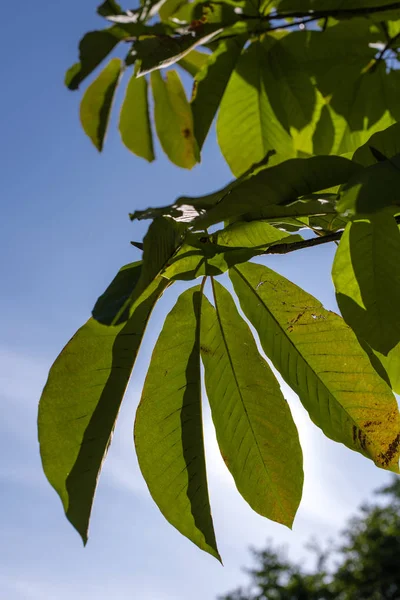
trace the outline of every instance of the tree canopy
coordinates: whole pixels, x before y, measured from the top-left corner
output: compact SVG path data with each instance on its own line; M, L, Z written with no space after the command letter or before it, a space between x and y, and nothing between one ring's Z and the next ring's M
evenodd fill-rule
M325 550L314 543L309 547L316 553L314 569L308 571L300 565L291 562L281 549L274 548L271 544L260 551L251 550L257 566L247 571L251 579L251 584L246 588L239 588L218 600L394 600L400 596L400 571L398 567L398 557L400 549L400 480L393 480L392 484L378 491L385 496L386 503L367 504L361 507L360 514L352 518L341 535L341 542Z
M400 391L400 213L398 193L400 177L399 71L398 64L400 3L381 0L203 0L144 0L134 9L124 10L113 0L107 0L96 9L106 23L105 29L87 33L79 44L79 60L66 73L66 85L74 91L94 72L81 100L81 126L99 151L103 148L116 91L126 73L131 72L118 120L122 141L131 152L149 161L154 160L154 131L166 156L178 167L190 169L200 161L203 144L215 118L219 147L235 178L224 187L201 197L166 198L160 206L133 210L131 220L151 220L145 239L131 243L142 252L141 260L124 265L93 308L92 316L67 344L52 367L39 406L39 438L44 472L63 502L66 515L86 543L93 497L121 404L154 305L173 282L200 279L177 299L177 304L166 319L153 353L134 424L134 440L140 467L153 498L168 521L202 549L219 558L208 494L203 438L200 360L219 447L239 492L258 514L291 527L301 499L303 482L302 452L294 420L271 366L275 368L300 399L316 426L332 439L372 460L378 467L399 473L400 417L394 392ZM297 250L339 241L331 273L341 316L325 309L317 299L268 267L268 254L289 255ZM235 297L216 278L228 272L234 289ZM254 327L266 358L261 355L248 323ZM192 98L186 96L188 76L192 79ZM254 257L265 257L263 264L251 262Z

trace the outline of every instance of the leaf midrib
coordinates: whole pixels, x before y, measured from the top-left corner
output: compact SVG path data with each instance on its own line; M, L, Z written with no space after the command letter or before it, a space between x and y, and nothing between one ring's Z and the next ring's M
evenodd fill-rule
M236 374L230 352L228 346L219 312L217 297L215 290L214 279L211 279L216 311L217 320L220 327L221 334L233 376L246 417L249 424L252 435L255 441L260 459L274 495L280 506L283 514L289 517L289 522L291 521L291 517L287 512L282 503L280 496L278 496L267 468L264 461L260 448L257 437L255 434L253 426L250 418L247 409Z

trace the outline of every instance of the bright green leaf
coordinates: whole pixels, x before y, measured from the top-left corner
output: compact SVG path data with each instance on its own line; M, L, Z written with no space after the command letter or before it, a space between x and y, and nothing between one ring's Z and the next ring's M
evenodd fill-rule
M202 422L200 360L200 310L202 293L199 286L183 293L166 319L152 355L135 421L135 444L140 467L152 497L167 520L194 543L220 560L217 548L211 515L207 484Z
M400 418L396 400L387 385L375 371L353 332L338 315L324 309L319 301L280 275L262 265L246 264L231 269L231 279L244 312L259 334L263 349L281 375L297 394L314 422L330 438L372 459L377 466L397 472L400 452Z
M200 148L202 147L220 104L227 85L233 70L238 60L246 40L246 36L240 36L232 39L222 40L219 44L217 49L208 59L205 65L199 70L194 79L191 104L193 113L195 137Z
M119 128L122 140L126 147L135 154L144 158L150 162L154 160L153 144L149 113L148 98L148 85L145 77L138 78L133 74L128 84L124 101L121 110Z
M102 150L110 116L114 96L122 71L122 63L120 59L116 58L111 60L93 83L89 86L84 95L81 103L80 112L81 123L84 130L98 150Z
M153 71L151 75L151 82L154 98L155 125L161 145L171 162L180 167L190 169L200 160L198 145L194 136L192 111L178 74L174 71L167 72L165 81L159 71Z
M61 498L67 517L86 543L91 509L100 471L109 446L120 407L149 317L154 305L167 284L166 280L160 279L147 289L128 322L118 327L107 327L91 319L79 330L62 351L52 367L40 401L38 422L40 449L44 471L49 481Z
M189 54L185 55L182 59L179 60L177 64L191 75L194 77L202 68L206 64L210 54L206 54L197 50L192 50Z
M336 297L342 315L346 322L360 338L364 339L372 348L386 355L391 350L400 342L400 313L398 308L400 304L400 234L398 226L392 215L382 212L369 219L357 219L347 225L337 250L333 266L332 275L336 291Z
M256 344L248 326L240 316L228 291L217 283L213 282L215 302L215 310L207 300L203 299L201 326L201 352L205 370L205 382L221 454L234 479L239 492L255 511L268 518L291 527L301 498L303 481L302 454L297 432L287 403L283 396L278 383L270 368L258 352Z

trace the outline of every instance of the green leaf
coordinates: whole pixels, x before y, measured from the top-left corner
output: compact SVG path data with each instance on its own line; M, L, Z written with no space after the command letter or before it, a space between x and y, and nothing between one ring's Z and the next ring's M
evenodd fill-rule
M91 319L77 332L63 350L51 368L48 379L40 400L38 421L40 449L44 471L49 481L61 498L67 517L86 543L91 508L101 468L109 446L122 399L125 392L146 326L154 305L168 283L160 278L144 294L128 322L118 327L107 327Z
M179 60L177 64L191 75L194 77L202 68L206 64L210 54L206 54L197 50L193 50L180 60Z
M393 9L390 0L347 0L345 4L340 0L281 0L278 4L278 12L293 11L300 11L305 12L311 10L318 12L325 11L335 18L348 18L352 16L352 11L357 10L364 14L381 21L388 17L388 15L397 14ZM386 5L390 7L385 11Z
M122 63L120 59L116 58L111 60L93 83L87 89L82 99L80 110L80 116L82 127L100 153L102 150L107 129L114 96L122 71Z
M396 400L387 385L375 371L353 332L338 315L324 309L319 301L283 277L262 265L248 264L237 266L229 272L243 311L258 332L263 349L281 375L297 394L315 424L330 438L372 459L378 467L397 472L400 452L400 418Z
M135 154L146 159L150 162L154 160L154 155L152 135L149 113L148 98L148 85L145 77L138 78L133 74L128 84L124 101L121 110L119 128L122 140L126 147Z
M142 261L128 264L122 267L103 294L99 297L92 311L92 315L95 320L104 325L120 325L124 323L129 319L132 306L131 298L133 297L133 293L140 278L142 270Z
M200 160L198 145L194 136L193 123L193 117L190 105L187 100L186 95L178 74L174 71L167 72L165 81L159 71L153 71L151 75L151 82L154 98L154 109L156 130L163 150L174 164L180 167L190 169Z
M124 14L119 4L114 0L106 0L98 7L97 12L100 16L107 17L116 15L120 14Z
M233 173L237 176L241 174L254 163L262 159L268 151L273 150L277 153L276 160L282 161L295 155L290 135L277 120L268 94L273 92L275 82L271 81L271 71L268 67L268 56L261 42L253 42L242 54L232 75L222 100L217 122L217 131L218 141L223 155Z
M238 60L246 40L246 36L239 36L232 39L222 40L219 44L217 49L208 59L205 65L199 70L194 79L191 103L192 107L194 123L194 130L196 139L200 148L202 147L215 116L219 107L220 103L233 70Z
M105 292L98 300L94 309L93 316L106 324L115 325L125 321L135 308L143 293L157 281L158 277L181 243L182 239L182 227L171 219L163 218L157 218L151 224L143 242L143 260L139 263L135 263L122 268Z
M134 45L137 60L142 61L138 75L143 75L159 69L171 66L182 59L200 45L204 45L208 43L219 34L222 30L214 27L212 31L204 35L193 35L193 32L185 33L181 35L170 36L166 35L151 36L150 31L148 36L137 40Z
M400 206L400 155L396 155L391 159L373 164L357 172L341 187L338 200L337 207L338 212L353 215L363 215L377 212L387 207Z
M72 66L67 72L65 78L65 85L72 90L76 90L84 79L93 72L96 67L108 56L118 43L124 39L126 35L122 30L115 26L108 29L99 31L93 31L86 34L82 39L79 46L79 55L80 61Z
M398 226L392 215L382 212L369 219L357 219L347 225L337 250L333 266L332 275L336 291L337 302L343 317L348 325L353 329L357 336L365 340L372 348L386 355L391 350L400 342L400 314L398 310L400 303L400 234Z
M159 16L162 21L168 21L170 17L174 15L179 9L187 4L187 0L166 0L162 5L159 11Z
M297 155L298 150L312 155L312 137L323 103L308 72L307 45L308 35L306 31L287 35L264 35L262 42L258 41L250 45L241 57L223 98L217 124L218 139L224 156L234 174L240 174L252 163L258 161L270 149L277 151L273 161L277 163Z
M173 205L151 208L131 214L131 219L142 219L155 218L161 215L168 215L179 221L190 223L198 223L200 228L230 219L241 217L246 220L272 219L284 216L302 216L330 212L334 209L328 204L316 203L315 197L305 201L303 206L297 199L348 181L352 176L363 170L361 166L343 157L331 156L323 156L304 159L292 159L273 167L260 170L253 175L241 177L220 190L211 194L197 198L185 197L178 198ZM309 214L307 207L309 201Z
M200 324L201 290L199 285L183 293L166 319L152 355L135 421L135 444L140 468L154 500L167 520L195 544L220 560L215 538L208 495L202 424L200 360Z
M366 167L376 164L377 161L374 155L374 150L382 153L388 159L400 154L400 123L395 123L386 129L376 133L362 146L355 151L353 158L354 161Z
M378 352L375 352L376 357L378 358L383 368L393 390L396 394L400 394L400 344L399 344L389 352L386 356ZM379 369L376 370L379 372Z
M169 260L166 269L162 272L163 276L173 280L191 280L201 276L215 276L223 273L236 264L246 262L255 256L262 254L271 246L279 242L287 243L302 240L301 236L290 236L285 232L277 229L266 223L258 222L246 223L238 222L210 236L189 233L186 237L184 242L176 254Z
M297 432L287 403L282 394L278 382L267 364L258 353L256 344L248 326L240 316L228 291L214 281L215 310L207 300L203 299L201 326L201 353L205 371L205 382L221 454L234 479L239 492L255 511L268 518L291 527L301 498L303 482L302 454Z
M212 206L206 211L205 215L198 218L198 222L205 226L222 221L232 217L242 216L246 220L264 219L264 209L267 215L270 205L287 205L295 201L302 196L332 187L349 180L351 176L362 170L360 166L347 159L335 156L322 156L303 159L291 159L280 164L264 170L245 180L226 193L222 190L216 194L197 199L184 198L179 200L182 204L203 207L207 204Z

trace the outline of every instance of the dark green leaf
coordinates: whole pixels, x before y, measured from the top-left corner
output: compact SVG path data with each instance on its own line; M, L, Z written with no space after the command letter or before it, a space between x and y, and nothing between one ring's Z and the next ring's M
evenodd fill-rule
M182 59L199 45L206 44L220 33L221 29L216 29L205 35L193 35L192 32L174 36L152 36L144 37L136 41L134 45L137 60L141 61L139 74L143 75L156 70L170 66Z
M248 326L240 316L228 291L217 283L213 282L215 302L215 310L207 300L203 299L201 327L201 352L205 370L206 388L221 454L234 479L239 492L255 511L268 518L291 527L301 498L303 481L302 454L297 432L288 405L270 368L258 352L256 344Z
M202 147L220 104L227 85L233 70L238 60L246 40L246 36L239 36L232 39L222 40L218 46L217 50L209 57L207 63L199 70L194 79L191 104L193 113L195 137L200 148Z
M382 162L375 163L358 172L345 184L341 188L337 205L337 209L340 213L362 215L378 212L387 207L396 206L400 206L400 154L390 159Z
M106 0L98 7L97 12L100 16L107 17L115 15L122 14L123 12L119 4L114 0Z
M111 60L93 83L87 89L82 99L80 110L80 116L82 127L97 149L101 152L104 142L115 92L122 72L122 63L120 59L116 58Z
M119 128L122 140L126 147L135 154L146 159L150 162L154 160L154 155L152 135L149 113L148 98L148 85L145 77L138 78L133 74L128 84L124 101L121 110Z
M347 225L336 253L332 273L338 305L345 321L355 332L357 336L363 339L374 349L386 355L391 350L400 342L400 250L400 234L398 226L392 215L382 212L369 219L357 219Z
M372 459L377 466L397 472L400 452L400 417L396 400L387 385L375 371L353 332L338 315L324 309L319 301L280 275L261 265L249 264L238 266L231 270L231 278L243 311L258 332L263 349L281 375L297 394L314 422L330 438Z
M86 543L91 508L100 471L109 446L121 403L152 308L168 283L160 278L146 290L128 322L118 327L107 327L91 319L79 330L63 350L52 367L40 401L38 422L40 447L44 473L61 498L66 515Z
M65 78L65 83L68 88L72 90L76 90L84 79L93 72L96 67L105 59L120 41L126 37L125 33L117 27L114 26L108 29L100 31L93 31L86 34L82 39L79 46L79 55L80 61L72 66L67 72Z
M216 544L210 508L207 484L202 422L200 360L200 325L201 289L197 286L183 293L167 317L153 352L135 422L135 444L140 467L153 499L167 520L194 543L220 560Z
M137 211L131 215L132 219L143 219L154 218L161 215L169 215L180 221L198 223L200 228L230 219L241 217L246 220L271 219L283 216L307 216L307 200L302 208L297 199L348 181L355 174L363 170L361 166L343 157L331 156L322 156L305 159L292 159L274 167L261 169L253 175L241 177L215 193L196 198L184 197L178 198L173 205ZM321 203L316 204L313 196L310 203L310 214L330 212L335 209Z
M354 161L366 167L382 161L378 161L374 153L379 152L388 159L400 154L400 123L397 123L384 130L374 134L367 142L356 151L353 157Z
M132 298L134 290L140 278L142 267L142 261L131 263L122 267L104 293L98 299L92 311L92 315L95 320L104 325L120 325L129 319L132 303L128 301Z
M178 74L174 71L167 72L165 81L159 71L153 71L151 75L151 82L154 98L155 126L161 145L171 162L180 167L190 169L200 160L198 145L194 136L192 111Z
M220 275L236 264L246 262L255 256L262 254L271 246L277 243L284 243L302 240L301 236L288 236L288 234L262 222L238 222L211 236L188 234L178 252L169 260L168 265L162 274L169 279L191 280L197 277L208 275L213 276Z

